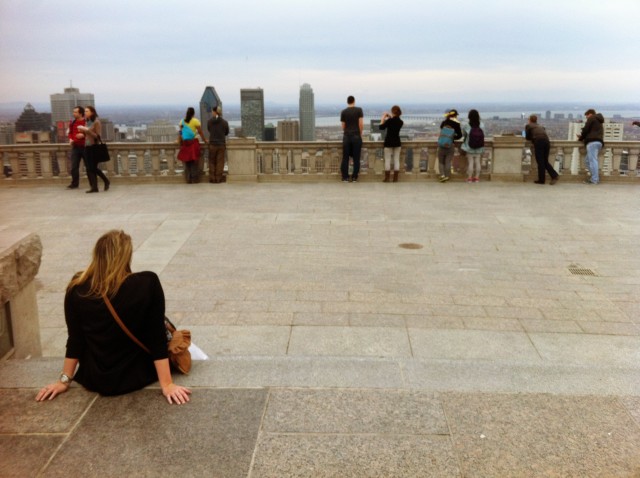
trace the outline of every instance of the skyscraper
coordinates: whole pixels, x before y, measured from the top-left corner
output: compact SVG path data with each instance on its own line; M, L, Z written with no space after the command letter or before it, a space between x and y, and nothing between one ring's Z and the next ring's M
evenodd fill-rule
M207 86L204 91L200 103L200 120L203 126L203 132L207 141L209 138L209 133L206 126L208 121L211 117L212 110L218 107L222 108L222 104L221 100L213 86Z
M300 88L299 106L300 128L300 141L315 141L316 138L315 133L315 117L314 94L313 90L309 84L305 83Z
M255 89L241 89L241 122L243 135L246 137L254 137L259 141L264 140L264 94L260 87Z
M52 117L52 124L57 126L59 122L69 122L73 117L73 108L80 106L84 107L89 106L95 106L94 94L88 93L81 93L78 88L69 87L64 89L64 93L51 94L50 97Z
M296 120L281 120L277 122L277 141L298 141L300 136L299 129L299 122Z

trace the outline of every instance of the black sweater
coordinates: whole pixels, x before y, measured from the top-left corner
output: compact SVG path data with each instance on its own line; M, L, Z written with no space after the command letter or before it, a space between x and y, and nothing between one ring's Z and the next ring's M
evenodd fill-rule
M158 276L152 272L141 272L129 276L123 283L116 295L110 299L112 304L122 321L137 338L150 349L151 355L144 351L127 336L114 319L103 300L85 297L89 284L83 284L68 291L65 297L65 315L68 331L66 357L78 359L79 365L74 380L90 390L106 395L117 395L140 389L156 381L157 377L154 361L168 357L166 330L164 323L165 307L164 295Z

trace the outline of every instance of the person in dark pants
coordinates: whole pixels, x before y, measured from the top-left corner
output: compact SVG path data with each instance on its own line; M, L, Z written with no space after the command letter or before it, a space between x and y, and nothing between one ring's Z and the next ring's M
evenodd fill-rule
M68 136L71 147L71 183L67 187L67 189L77 189L79 186L79 171L80 161L85 159L84 151L85 147L85 135L79 131L78 127L86 125L84 118L84 107L78 106L73 109L73 116L74 118L69 127Z
M360 161L362 146L363 120L363 109L355 106L355 99L352 95L347 98L348 107L342 110L340 118L343 131L343 154L341 166L342 181L357 182L360 166ZM349 157L353 158L353 172L351 178L349 178Z
M100 177L104 183L104 191L108 190L110 186L110 181L101 170L97 161L92 155L90 146L94 145L100 140L101 126L96 110L92 105L85 108L85 116L86 126L82 126L78 128L85 136L85 166L87 170L87 174L90 184L90 189L85 192L90 193L96 193L99 191L97 178Z
M438 141L437 155L439 164L440 176L439 181L445 183L451 179L451 165L455 150L454 145L454 141L463 137L463 135L458 117L458 113L456 109L449 109L445 114L445 120L441 122L440 127L441 132ZM442 144L440 139L443 135L443 130L446 130L449 134L445 135L450 138L450 143Z
M537 123L537 115L530 115L529 122L525 127L525 134L526 140L531 141L534 147L534 152L538 168L538 179L534 182L537 184L545 184L545 170L550 175L551 179L550 184L553 185L560 179L558 174L548 161L550 150L550 142L544 127Z
M209 136L209 183L220 183L225 182L224 173L224 168L226 145L226 137L229 133L229 126L227 121L222 118L221 112L221 108L217 107L212 112L212 118L208 120L207 125Z

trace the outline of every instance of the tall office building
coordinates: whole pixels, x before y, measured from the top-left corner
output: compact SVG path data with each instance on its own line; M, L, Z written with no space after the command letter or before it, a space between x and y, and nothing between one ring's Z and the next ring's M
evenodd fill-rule
M222 108L222 102L214 87L212 86L207 86L204 91L200 103L200 118L204 135L207 140L209 139L209 133L207 127L207 122L212 116L212 110L218 107Z
M277 122L277 141L298 141L300 136L299 127L299 122L296 120L281 120Z
M77 106L95 106L94 94L88 93L80 93L79 88L70 87L64 89L64 93L51 94L50 97L52 117L53 125L57 126L58 122L69 122L73 115L73 109Z
M241 122L242 132L245 137L254 137L259 141L264 140L264 93L260 87L255 89L241 89Z
M305 83L300 87L299 106L300 130L300 141L315 141L316 138L315 133L315 115L314 94L313 90L309 84Z

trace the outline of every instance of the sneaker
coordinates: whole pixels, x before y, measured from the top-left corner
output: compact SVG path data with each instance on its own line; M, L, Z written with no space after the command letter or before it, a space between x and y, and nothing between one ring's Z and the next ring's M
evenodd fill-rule
M474 182L476 183L480 181L479 177L474 177L473 179L473 183Z
M358 181L357 177L352 177L351 181L349 182L356 182Z
M550 182L550 185L552 185L556 184L559 179L559 177L554 177L556 178L552 178Z
M468 183L473 183L475 179L476 178L470 178L472 177L466 179L467 184Z
M588 179L583 181L583 184L587 184L591 185L598 184L593 182L592 181Z
M443 183L448 181L451 179L447 176L443 176L438 180Z
M342 178L342 182L349 182L349 179L347 178Z

